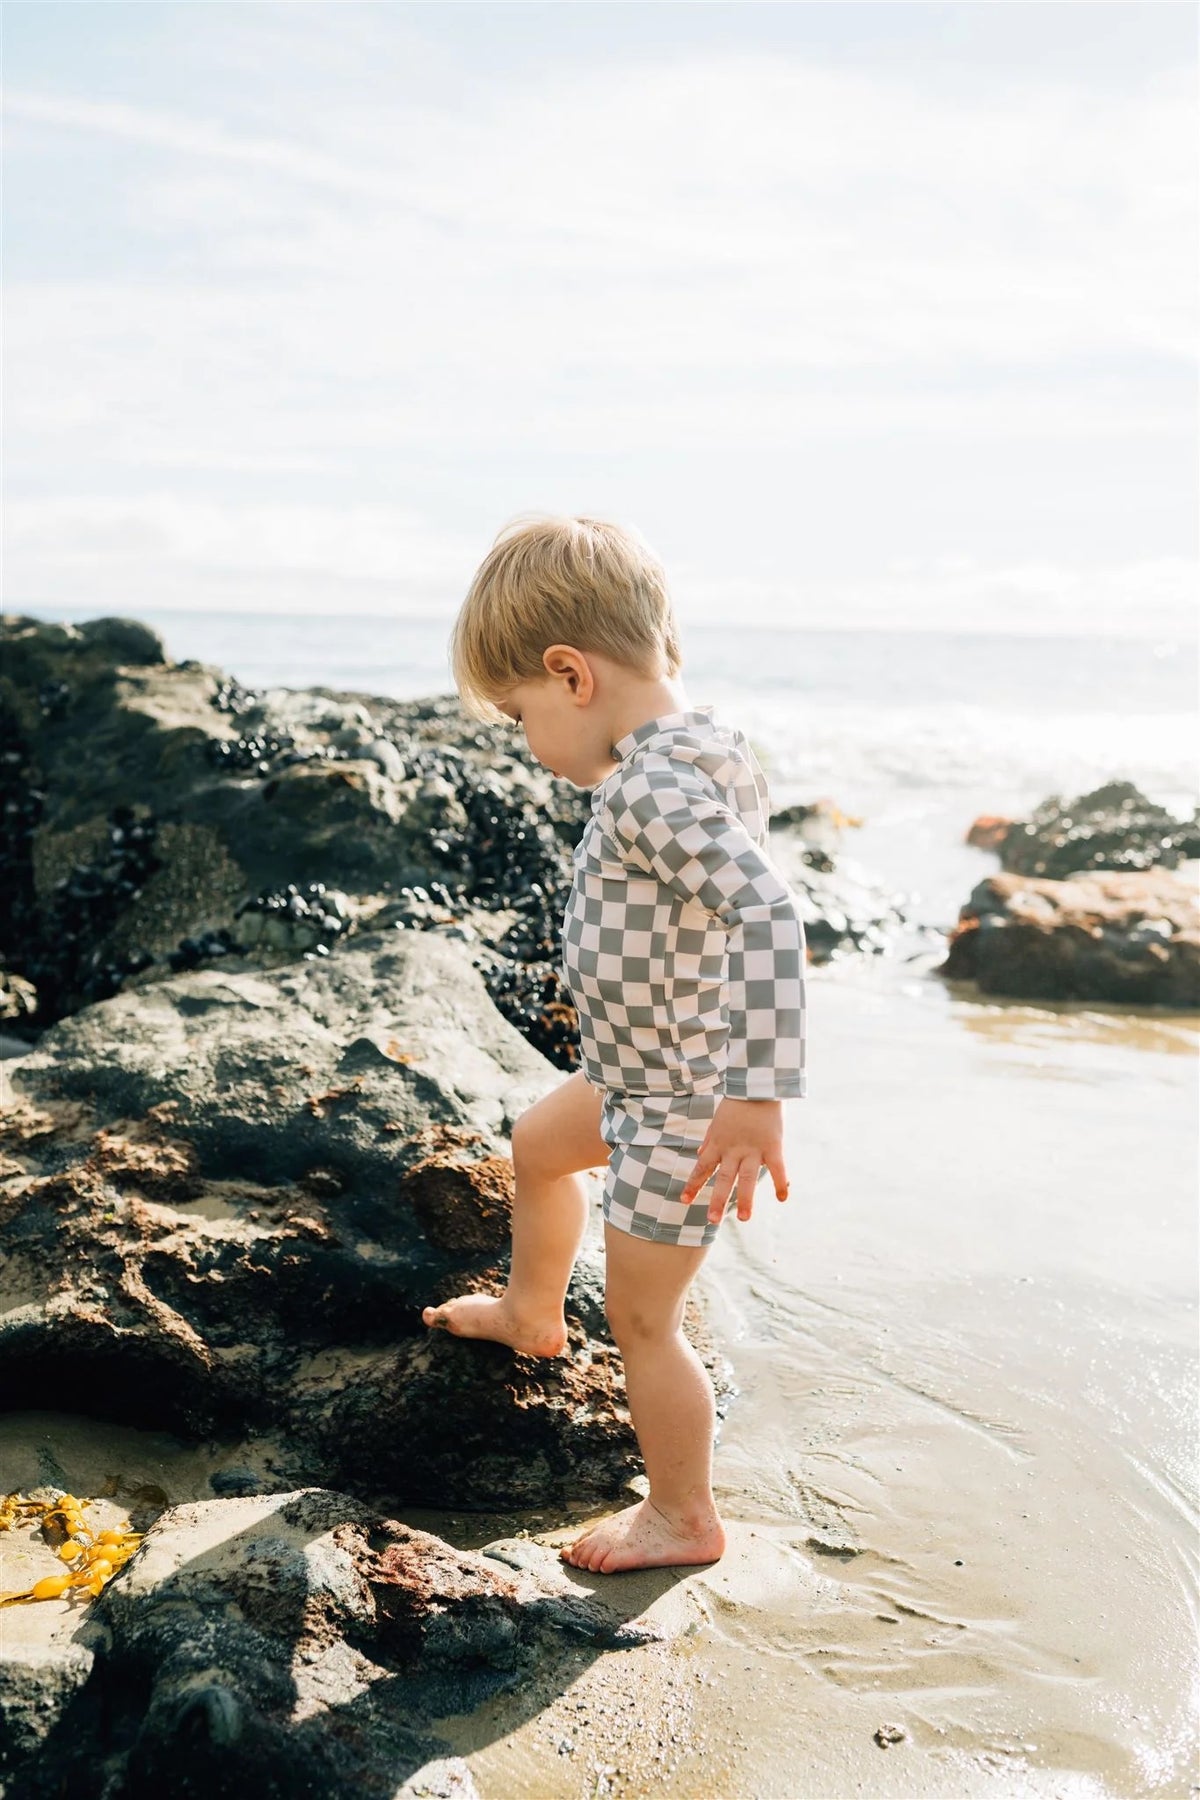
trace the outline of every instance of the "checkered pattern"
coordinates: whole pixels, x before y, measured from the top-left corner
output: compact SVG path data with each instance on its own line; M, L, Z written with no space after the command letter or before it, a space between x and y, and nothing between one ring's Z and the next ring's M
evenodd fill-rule
M682 1095L604 1095L600 1119L600 1135L611 1148L604 1181L603 1216L614 1227L635 1236L692 1247L711 1245L721 1227L706 1217L712 1193L711 1178L693 1201L684 1203L678 1196L693 1170L700 1147L721 1097L717 1092ZM727 1201L726 1212L736 1205L736 1188Z
M612 746L620 766L592 794L592 817L574 853L574 878L564 917L561 973L579 1014L582 1071L595 1086L623 1095L715 1093L750 1099L805 1096L806 938L796 902L767 851L769 804L766 780L743 732L718 722L712 707L699 707L649 720Z

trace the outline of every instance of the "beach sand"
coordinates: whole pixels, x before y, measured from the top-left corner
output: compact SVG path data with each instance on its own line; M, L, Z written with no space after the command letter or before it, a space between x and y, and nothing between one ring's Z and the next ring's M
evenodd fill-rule
M435 1726L486 1800L562 1800L657 1793L717 1800L817 1800L837 1796L1186 1796L1197 1779L1191 1705L1196 1685L1194 1456L1196 1055L1200 1018L988 1001L927 978L929 958L911 964L870 962L811 972L811 1098L785 1105L791 1198L781 1205L763 1180L750 1222L728 1222L702 1273L715 1338L730 1358L739 1392L721 1429L714 1471L730 1549L714 1566L596 1576L561 1565L556 1552L592 1514L485 1515L401 1509L403 1518L469 1548L506 1540L622 1615L656 1622L664 1641L621 1652L568 1645L521 1688ZM11 1486L53 1478L55 1454L81 1490L120 1461L125 1479L160 1483L173 1500L206 1496L210 1457L160 1438L39 1415L11 1415L0 1434L0 1462ZM39 1633L54 1607L9 1610L5 1630Z

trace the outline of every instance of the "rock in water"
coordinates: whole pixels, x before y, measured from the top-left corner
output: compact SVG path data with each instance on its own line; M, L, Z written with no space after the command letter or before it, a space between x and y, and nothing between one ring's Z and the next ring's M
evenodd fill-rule
M975 980L983 992L1025 999L1076 999L1195 1009L1200 1006L1200 914L1195 883L1171 871L1155 869L1142 873L1085 873L1063 881L999 874L984 879L973 891L950 938L948 956L937 972L949 978Z
M967 840L997 850L1004 870L1033 876L1060 879L1073 874L1100 871L1144 871L1154 867L1176 869L1181 861L1200 857L1200 811L1183 820L1149 799L1132 783L1116 780L1069 801L1055 794L1041 803L1027 820L982 819L974 822Z

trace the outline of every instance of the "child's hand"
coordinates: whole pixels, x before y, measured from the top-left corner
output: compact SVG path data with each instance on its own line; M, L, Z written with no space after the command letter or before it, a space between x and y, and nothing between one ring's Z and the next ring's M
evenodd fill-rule
M694 1167L681 1195L688 1202L703 1188L715 1169L717 1173L707 1218L713 1223L721 1222L731 1192L737 1182L737 1216L740 1222L750 1219L754 1192L761 1167L765 1164L774 1181L777 1198L782 1201L788 1197L788 1178L783 1159L782 1100L747 1100L726 1096L720 1100L699 1151Z

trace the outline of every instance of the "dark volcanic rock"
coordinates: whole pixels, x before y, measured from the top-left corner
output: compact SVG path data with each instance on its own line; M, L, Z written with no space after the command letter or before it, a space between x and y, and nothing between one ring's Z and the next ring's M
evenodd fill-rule
M129 620L59 627L16 616L0 622L0 969L28 983L36 1004L16 1017L16 1029L37 1028L131 984L157 981L185 968L269 950L281 957L318 956L389 905L389 924L458 932L474 943L497 1004L561 1069L574 1067L579 1033L557 972L559 922L570 876L569 853L585 822L588 798L539 770L513 729L480 730L454 702L396 702L316 691L251 693L214 667L165 662L157 639Z
M460 1290L500 1292L508 1259L511 1170L505 1147L514 1117L558 1078L492 1007L464 945L406 933L361 935L331 959L271 970L198 970L86 1009L47 1031L35 1053L9 1065L15 1102L0 1114L0 1213L6 1246L0 1384L22 1406L60 1405L68 1388L82 1411L190 1435L271 1432L290 1478L415 1503L485 1508L615 1492L638 1465L617 1356L604 1325L599 1249L584 1250L568 1298L570 1346L562 1359L520 1358L501 1346L427 1331L420 1308Z
M1056 794L1043 801L1026 821L992 819L975 821L967 840L997 850L1004 870L1051 879L1098 870L1139 871L1158 866L1173 869L1182 861L1200 857L1200 809L1189 819L1180 819L1146 797L1130 782L1111 782L1069 802Z
M950 939L948 957L936 972L950 978L973 978L984 992L1022 998L1081 999L1186 1008L1200 1008L1200 911L1194 882L1164 869L1143 872L1082 874L1060 881L1001 874L990 876L976 886Z
M653 1641L659 1632L578 1594L549 1558L542 1574L451 1546L339 1493L310 1488L290 1493L179 1506L160 1516L131 1562L107 1586L75 1642L9 1687L42 1705L12 1707L0 1754L14 1772L4 1790L11 1800L94 1794L100 1768L110 1800L239 1800L252 1794L267 1800L383 1800L430 1791L419 1772L444 1749L430 1722L519 1683L566 1638L610 1649ZM464 1764L452 1790L467 1798L474 1791Z

